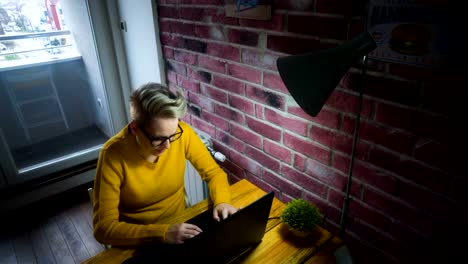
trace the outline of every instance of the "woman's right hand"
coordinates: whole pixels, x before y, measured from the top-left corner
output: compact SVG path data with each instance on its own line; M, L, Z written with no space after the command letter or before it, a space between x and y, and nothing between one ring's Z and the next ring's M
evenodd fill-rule
M195 225L186 223L181 223L183 224L176 224L170 225L166 233L166 239L167 243L172 244L182 244L185 240L193 237L197 235L203 231L200 228Z

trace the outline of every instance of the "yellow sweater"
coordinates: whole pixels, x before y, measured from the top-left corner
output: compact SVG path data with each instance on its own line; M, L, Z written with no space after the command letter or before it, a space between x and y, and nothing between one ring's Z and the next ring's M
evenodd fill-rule
M172 142L170 148L161 155L156 163L151 163L144 158L138 147L135 136L130 133L128 125L105 144L100 152L94 186L94 197L93 214L94 236L100 243L118 246L128 246L137 245L151 241L164 241L166 232L169 225L163 219L185 209L184 181L185 159L189 160L198 171L203 180L207 182L210 193L210 197L214 205L221 203L230 203L231 193L226 173L219 166L208 151L206 147L191 127L187 124L181 121L180 125L183 129L183 135L179 140Z

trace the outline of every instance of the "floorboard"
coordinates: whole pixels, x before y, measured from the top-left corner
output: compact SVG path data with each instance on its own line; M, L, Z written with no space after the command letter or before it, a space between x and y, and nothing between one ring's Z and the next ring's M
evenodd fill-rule
M6 218L0 219L0 264L78 264L104 250L104 246L94 239L92 224L92 208L87 191L88 186L83 186L43 200L19 209Z

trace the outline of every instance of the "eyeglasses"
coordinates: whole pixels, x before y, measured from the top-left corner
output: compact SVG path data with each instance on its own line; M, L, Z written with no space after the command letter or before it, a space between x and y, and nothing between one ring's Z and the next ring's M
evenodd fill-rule
M180 130L180 132L174 133L174 134L167 137L161 136L162 137L157 137L151 136L147 133L145 129L141 129L146 138L150 141L151 145L156 148L162 146L168 139L171 143L177 140L182 136L183 130L180 126L179 124L178 127Z

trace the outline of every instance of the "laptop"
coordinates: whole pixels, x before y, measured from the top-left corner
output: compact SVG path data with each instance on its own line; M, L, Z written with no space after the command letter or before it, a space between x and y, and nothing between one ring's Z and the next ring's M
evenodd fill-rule
M185 240L183 244L164 244L152 245L141 250L132 258L124 262L125 264L134 263L185 263L197 261L204 263L227 263L246 254L260 243L265 233L274 196L273 190L245 207L241 208L238 212L219 222L215 221L212 216L212 210L208 210L185 222L199 226L204 232L188 240Z

